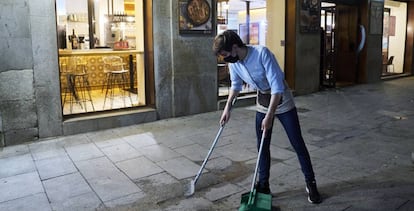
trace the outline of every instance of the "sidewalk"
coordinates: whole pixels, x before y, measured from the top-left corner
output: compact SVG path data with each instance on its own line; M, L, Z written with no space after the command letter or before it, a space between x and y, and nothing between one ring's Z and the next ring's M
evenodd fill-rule
M41 211L54 210L181 210L238 210L241 194L249 191L256 158L254 119L254 107L240 107L233 110L231 120L226 126L220 139L203 174L198 181L195 196L188 198L183 196L184 188L196 174L219 128L218 123L221 111L165 120L109 130L56 138L0 149L0 210L37 210ZM304 137L311 155L320 191L324 199L323 203L314 205L307 202L304 181L297 159L279 122L275 121L271 149L272 153L271 188L273 195L273 210L414 210L414 145L414 76L375 84L359 85L347 88L333 89L295 98Z

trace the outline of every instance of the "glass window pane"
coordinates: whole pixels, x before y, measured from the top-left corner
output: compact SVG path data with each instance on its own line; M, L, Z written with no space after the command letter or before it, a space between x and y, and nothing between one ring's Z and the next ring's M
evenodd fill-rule
M68 115L127 108L146 105L145 98L145 80L143 27L140 28L136 25L143 26L143 0L113 0L109 1L97 0L56 0L56 10L58 33L59 63L63 114Z

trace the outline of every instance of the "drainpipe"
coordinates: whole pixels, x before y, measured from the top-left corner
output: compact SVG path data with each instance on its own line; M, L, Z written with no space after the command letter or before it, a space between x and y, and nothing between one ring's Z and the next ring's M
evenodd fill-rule
M250 1L246 1L245 4L246 2L246 24L247 26L246 25L247 31L247 39L246 44L250 44Z
M2 116L0 111L0 147L4 147L5 145L4 141L4 137L2 123Z

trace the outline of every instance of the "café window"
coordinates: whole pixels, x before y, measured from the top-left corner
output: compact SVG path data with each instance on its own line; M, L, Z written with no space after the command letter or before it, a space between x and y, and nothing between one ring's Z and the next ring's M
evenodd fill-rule
M137 107L146 105L144 46L144 29L143 0L56 0L56 8L60 80L63 115L68 115Z

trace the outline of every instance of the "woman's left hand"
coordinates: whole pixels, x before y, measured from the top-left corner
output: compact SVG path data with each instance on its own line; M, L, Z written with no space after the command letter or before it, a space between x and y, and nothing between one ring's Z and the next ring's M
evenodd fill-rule
M262 122L262 126L261 129L263 130L267 129L266 130L271 128L273 121L273 114L272 116L268 115L266 115Z

